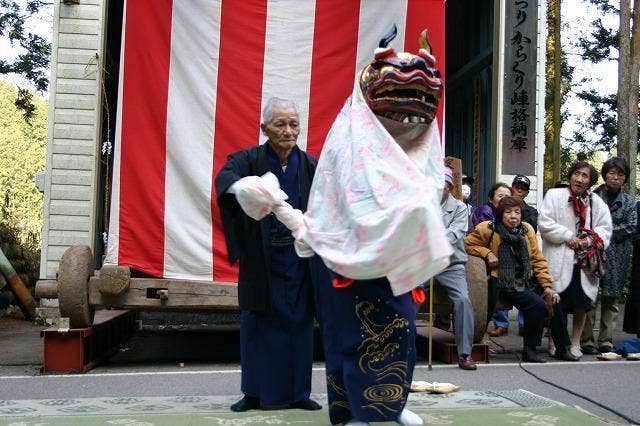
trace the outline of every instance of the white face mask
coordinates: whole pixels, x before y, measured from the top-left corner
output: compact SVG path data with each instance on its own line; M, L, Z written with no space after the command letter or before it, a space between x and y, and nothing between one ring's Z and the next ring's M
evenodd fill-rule
M471 193L471 188L467 184L463 184L461 187L461 190L463 198L466 199L470 197Z

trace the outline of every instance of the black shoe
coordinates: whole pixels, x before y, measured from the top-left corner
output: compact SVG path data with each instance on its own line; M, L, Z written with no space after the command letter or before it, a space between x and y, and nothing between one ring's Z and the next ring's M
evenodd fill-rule
M230 409L235 412L242 412L247 411L252 409L256 409L260 408L260 404L258 398L245 395L242 399L231 405Z
M524 348L522 354L522 360L523 362L534 363L546 363L546 360L539 355L538 355L534 349L528 348Z
M600 345L598 349L599 353L604 353L611 352L613 351L613 347L608 345Z
M585 345L581 347L581 349L582 353L588 355L596 355L600 353L600 352L595 346L591 345Z
M580 360L580 357L577 357L571 353L568 349L563 350L565 351L556 350L556 354L555 355L556 359L561 360L573 362L576 362ZM591 348L595 349L594 347ZM585 353L584 350L583 353Z
M311 411L320 410L322 409L322 406L316 402L309 398L303 400L295 402L291 404L290 403L290 408L307 410Z

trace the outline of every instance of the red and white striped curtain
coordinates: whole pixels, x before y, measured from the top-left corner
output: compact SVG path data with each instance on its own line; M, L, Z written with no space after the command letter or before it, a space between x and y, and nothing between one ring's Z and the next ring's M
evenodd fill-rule
M262 106L269 97L276 96L295 100L300 107L301 129L298 144L315 157L319 156L326 135L336 115L351 92L355 75L371 58L379 40L395 22L399 31L392 45L399 51L417 52L419 32L428 27L439 69L444 73L444 0L128 0L125 5L110 222L106 263L124 265L156 277L236 282L237 270L229 265L212 181L229 154L265 142L259 128ZM442 130L442 112L437 119Z

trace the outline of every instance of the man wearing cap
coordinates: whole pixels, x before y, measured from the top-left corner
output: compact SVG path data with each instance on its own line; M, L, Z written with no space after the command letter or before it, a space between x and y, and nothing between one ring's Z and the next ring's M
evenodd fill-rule
M525 200L529 193L530 187L530 180L527 176L521 175L516 175L512 182L512 192L514 197L519 198L523 201L525 207L522 220L530 224L537 233L538 212L535 208L527 204Z
M538 210L527 204L525 200L530 190L530 179L524 175L516 175L512 182L512 192L513 196L522 200L524 207L522 221L529 223L533 228L535 232L537 232ZM494 328L487 333L492 337L498 337L507 334L509 325L508 310L501 310L495 312L492 317L494 324ZM524 317L520 312L518 316L519 328L519 335L522 335Z
M450 265L434 277L438 284L446 290L448 297L452 300L454 308L454 325L455 335L459 357L459 368L466 370L476 370L476 365L471 356L474 328L474 317L473 310L469 296L465 270L465 264L468 258L464 246L464 239L466 235L468 221L467 208L463 202L453 197L450 192L453 187L453 171L446 166L445 171L445 183L441 203L444 224L447 229L446 235L453 249L453 253L450 258Z

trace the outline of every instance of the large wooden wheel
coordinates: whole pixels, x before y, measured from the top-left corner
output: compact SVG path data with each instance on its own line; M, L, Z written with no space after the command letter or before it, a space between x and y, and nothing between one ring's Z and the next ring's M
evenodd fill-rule
M488 284L486 268L484 259L474 256L469 256L466 266L466 271L469 295L474 313L474 343L480 342L485 334L488 322Z
M89 279L94 273L94 261L90 248L86 246L75 246L66 250L62 257L59 265L58 278L58 296L60 313L62 317L69 317L71 328L83 328L92 326L94 318L94 307L89 304L89 296L88 287Z

